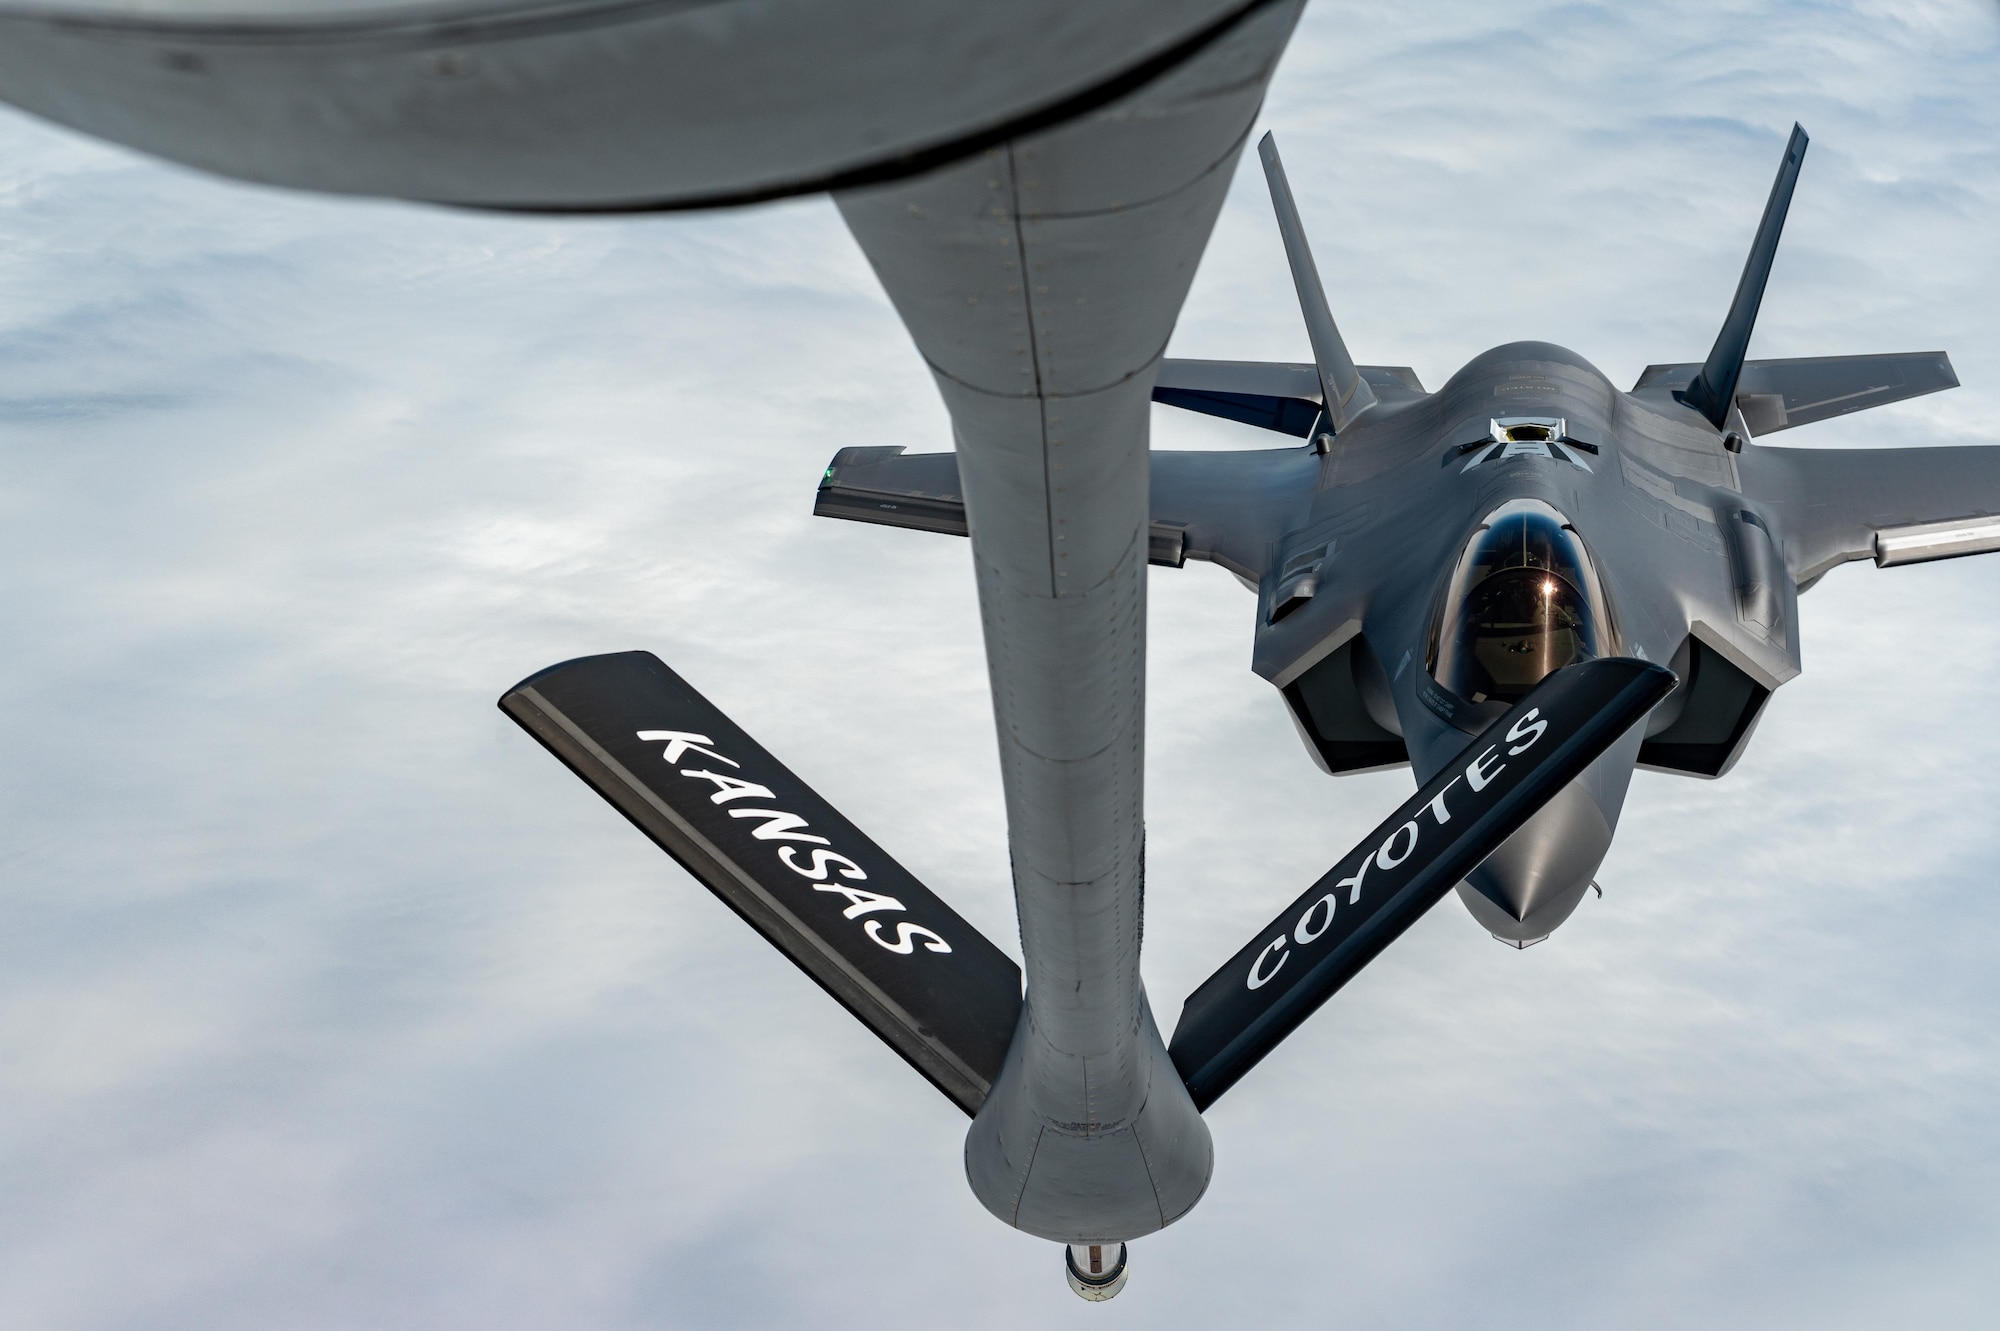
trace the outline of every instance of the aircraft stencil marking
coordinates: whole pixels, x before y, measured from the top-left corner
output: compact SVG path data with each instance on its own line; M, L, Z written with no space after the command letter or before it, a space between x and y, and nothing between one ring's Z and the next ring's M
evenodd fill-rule
M840 863L840 876L851 881L866 881L867 873L850 858L829 850L813 849L811 865L802 867L793 857L793 846L778 847L777 857L789 870L815 882L814 891L842 895L849 903L841 915L849 921L876 911L907 912L907 908L899 899L828 880L828 865ZM750 833L757 840L808 843L820 848L833 844L825 837L802 830L810 825L804 817L783 810L749 808L727 810L732 819L763 819ZM868 920L862 930L878 946L894 955L911 956L919 939L928 953L949 954L953 949L944 937L926 926L907 921L897 921L894 941L883 937L881 921ZM741 764L707 747L716 742L707 736L690 732L650 729L633 732L638 740L667 743L663 757L671 766L691 750L740 770ZM703 769L678 769L680 777L714 783L719 789L707 798L718 805L740 798L777 799L770 788Z

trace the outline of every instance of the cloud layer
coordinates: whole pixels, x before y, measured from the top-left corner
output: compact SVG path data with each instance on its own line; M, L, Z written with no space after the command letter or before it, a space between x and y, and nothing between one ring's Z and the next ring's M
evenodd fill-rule
M809 518L817 474L841 445L949 446L944 414L900 327L825 200L670 220L520 221L290 196L196 178L10 115L0 123L0 621L9 626L0 755L0 1325L45 1328L566 1328L1302 1323L1405 1327L1974 1326L2000 1295L1990 1259L2000 1219L1998 738L1983 724L2000 684L2000 560L1836 573L1802 602L1806 674L1779 694L1741 767L1718 784L1640 775L1597 900L1544 946L1516 954L1443 905L1216 1108L1217 1181L1189 1220L1136 1247L1129 1291L1091 1310L1064 1289L1052 1250L987 1218L962 1183L959 1115L493 709L507 684L556 659L642 646L666 658L994 938L1014 942L984 668L963 542ZM1823 446L2000 441L2000 266L1990 241L2000 198L2000 16L1991 4L1488 7L1323 3L1309 11L1267 104L1345 334L1362 360L1411 364L1432 385L1485 346L1531 336L1572 345L1617 379L1706 351L1793 118L1815 136L1754 349L1765 356L1949 348L1966 388L1798 433ZM1148 981L1162 1014L1408 791L1406 772L1331 781L1311 767L1270 689L1247 673L1251 598L1215 568L1153 574ZM1180 355L1303 358L1306 343L1255 170L1239 178L1174 343ZM1157 446L1260 445L1255 433L1159 409Z

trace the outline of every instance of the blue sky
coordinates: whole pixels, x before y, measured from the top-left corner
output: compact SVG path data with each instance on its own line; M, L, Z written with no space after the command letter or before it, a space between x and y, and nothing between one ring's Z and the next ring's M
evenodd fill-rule
M1515 954L1447 901L1215 1109L1216 1183L1188 1220L1137 1246L1127 1293L1091 1308L1063 1288L1053 1250L992 1221L962 1182L962 1117L493 709L504 687L556 659L641 646L663 656L993 937L1013 946L998 781L966 546L950 539L811 519L817 474L842 445L949 446L944 413L900 327L825 200L670 220L524 221L291 195L209 180L0 114L0 662L0 1301L0 1325L28 1328L626 1328L1302 1324L1410 1328L1982 1326L2000 1297L1999 744L2000 560L1838 570L1802 601L1805 674L1777 695L1742 765L1717 784L1640 774L1596 899L1546 945ZM1815 135L1753 354L1949 349L1965 388L1787 436L1821 447L2000 442L2000 9L1993 4L1332 5L1310 7L1267 102L1336 311L1358 359L1412 365L1432 385L1483 347L1530 336L1570 344L1624 384L1648 361L1698 359L1714 335L1792 119ZM1147 981L1162 1014L1408 792L1408 773L1327 780L1248 663L1252 599L1217 568L1153 572ZM1303 358L1307 346L1255 168L1239 177L1173 344L1182 355ZM1156 409L1156 447L1260 446L1256 433Z

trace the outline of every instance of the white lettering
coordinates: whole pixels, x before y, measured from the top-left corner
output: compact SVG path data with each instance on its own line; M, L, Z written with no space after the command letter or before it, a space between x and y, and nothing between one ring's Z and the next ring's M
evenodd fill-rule
M897 940L892 944L881 935L881 922L868 920L864 927L870 938L885 949L900 955L910 955L914 949L913 940L919 936L927 940L924 945L927 951L934 953L949 953L953 950L944 939L928 928L905 921L896 922Z
M741 767L738 763L701 746L714 743L709 737L692 733L661 730L635 731L640 740L666 742L668 746L664 754L664 760L671 764L678 764L686 752L692 749L708 757L732 767Z
M680 774L684 777L708 780L717 786L717 793L710 797L713 803L721 804L733 799L746 797L768 799L775 799L774 792L763 786L723 774L704 770L681 769Z
M1396 867L1408 859L1418 843L1419 831L1416 822L1413 820L1406 823L1390 836L1379 849L1376 858L1376 863L1386 871ZM1405 832L1409 833L1409 844L1400 855L1391 856L1391 851L1399 837Z
M763 809L730 810L730 816L734 818L761 818L766 820L762 825L754 829L752 835L758 839L806 842L824 846L831 844L826 838L794 830L808 826L806 820L792 813Z
M1293 933L1294 941L1303 946L1311 943L1326 932L1332 922L1337 904L1335 894L1329 893L1313 903L1300 918ZM1315 913L1323 907L1325 912L1323 920L1317 928L1308 929Z
M1547 719L1538 719L1539 709L1535 708L1530 710L1510 727L1506 736L1507 741L1524 741L1508 750L1510 756L1517 756L1537 742L1548 729Z
M1289 956L1289 952L1282 952L1286 944L1286 937L1281 935L1269 944L1253 963L1248 980L1248 989L1255 990L1260 988L1277 974L1282 968ZM1263 970L1263 963L1274 952L1281 952L1277 963L1267 974Z
M1366 857L1362 861L1360 869L1350 878L1339 880L1337 887L1352 887L1348 904L1353 905L1358 903L1362 883L1368 868L1374 861L1373 857Z
M851 905L843 911L844 917L850 920L871 912L881 910L902 911L906 909L901 902L892 897L875 893L834 881L816 885L814 891L836 893L847 898Z
M1436 822L1440 825L1450 822L1450 817L1445 804L1445 794L1462 778L1454 777L1444 788L1440 790L1428 806Z
M1486 766L1489 760L1497 754L1497 746L1492 746L1465 768L1465 776L1474 792L1482 791L1505 767L1504 763L1495 765L1489 772Z
M827 849L812 849L810 864L801 863L792 845L779 846L778 856L788 869L815 882L814 890L842 895L848 903L841 913L849 921L876 912L908 910L901 900L830 879L830 872L837 869L840 878L856 882L867 880L867 872L851 858ZM805 830L809 822L798 815L775 809L731 809L730 817L763 820L751 831L754 838L765 841L798 842L824 848L832 843L826 838ZM897 920L893 940L882 931L881 922L870 919L862 925L871 941L897 955L911 956L920 940L928 953L950 954L954 949L942 936L925 926ZM688 753L694 753L740 771L741 765L707 747L715 742L707 735L668 730L635 731L640 740L665 744L664 761L677 765ZM710 800L717 805L744 798L775 800L774 791L753 782L707 769L681 769L680 776L709 782L717 788Z
M828 865L836 863L846 866L840 870L841 877L856 881L866 880L867 875L860 866L843 855L823 849L815 849L810 852L812 859L810 867L802 867L793 857L797 853L792 846L783 846L778 850L779 858L793 871L813 880L824 880L828 878Z

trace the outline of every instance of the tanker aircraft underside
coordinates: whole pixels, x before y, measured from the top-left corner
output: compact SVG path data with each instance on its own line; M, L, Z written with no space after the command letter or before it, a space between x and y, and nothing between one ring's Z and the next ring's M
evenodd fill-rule
M1023 962L1015 964L663 663L646 651L585 658L541 670L504 694L500 706L972 1117L964 1165L977 1198L1005 1223L1063 1244L1071 1288L1099 1301L1123 1287L1127 1244L1184 1216L1205 1192L1214 1162L1204 1110L1425 911L1454 889L1481 926L1517 948L1547 937L1592 886L1636 766L1716 778L1736 762L1772 692L1799 672L1795 598L1838 562L1870 557L1883 566L2000 549L2000 447L1807 452L1757 442L1776 431L1956 384L1943 353L1746 361L1748 342L1807 141L1796 129L1720 335L1705 363L1652 365L1628 393L1564 348L1521 342L1480 355L1433 393L1409 369L1355 365L1336 330L1271 138L1261 152L1315 357L1310 365L1160 359L1301 0L1037 0L1010 8L953 0L230 0L0 0L0 96L48 118L223 175L302 188L490 208L587 213L707 207L828 189L932 373L953 421L954 453L844 449L824 475L817 513L970 537L991 679ZM1252 668L1278 688L1312 759L1332 774L1411 765L1419 790L1186 1000L1170 1043L1158 1030L1141 978L1146 565L1218 562L1258 595ZM1148 452L1153 401L1267 428L1304 442L1258 452Z

